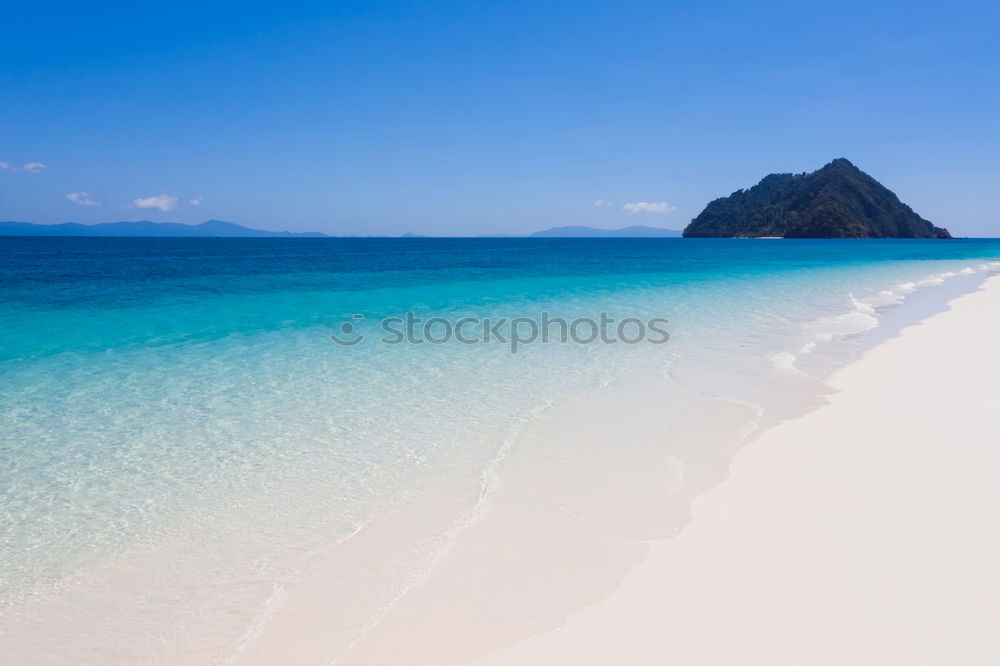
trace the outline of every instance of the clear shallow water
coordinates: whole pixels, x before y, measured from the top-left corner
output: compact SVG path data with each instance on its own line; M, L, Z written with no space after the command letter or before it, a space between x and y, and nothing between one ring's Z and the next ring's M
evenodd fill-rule
M2 239L0 243L0 604L0 632L22 636L57 617L68 631L93 609L124 609L134 630L166 640L205 620L273 603L286 576L316 553L347 546L359 531L415 496L441 495L442 510L422 525L424 543L463 522L502 472L501 454L538 410L610 383L637 368L656 366L681 387L761 404L774 419L793 414L781 377L805 366L816 373L841 359L837 343L878 323L879 309L965 271L983 275L1000 255L1000 241L779 241L644 239ZM411 312L427 317L598 316L669 317L669 345L529 344L513 356L505 345L385 345L376 343L378 318ZM359 312L367 341L349 349L332 344L328 336ZM260 612L234 618L231 634L217 632L233 651ZM390 583L397 587L435 557L423 552Z

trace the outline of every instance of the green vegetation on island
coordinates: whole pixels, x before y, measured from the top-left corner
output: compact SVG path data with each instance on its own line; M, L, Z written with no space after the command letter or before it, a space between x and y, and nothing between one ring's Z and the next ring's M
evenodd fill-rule
M752 187L712 201L684 230L684 237L758 237L819 238L952 238L947 230L937 227L917 214L892 192L844 158L837 158L817 171L800 174L770 174Z

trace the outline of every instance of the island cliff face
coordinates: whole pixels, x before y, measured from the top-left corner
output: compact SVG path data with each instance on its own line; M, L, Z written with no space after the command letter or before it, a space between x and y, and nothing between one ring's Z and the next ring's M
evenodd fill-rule
M683 231L684 237L771 237L806 238L952 238L947 230L935 226L918 215L892 192L844 158L838 158L815 172L800 174L770 174L748 190L740 190L727 197L714 200Z

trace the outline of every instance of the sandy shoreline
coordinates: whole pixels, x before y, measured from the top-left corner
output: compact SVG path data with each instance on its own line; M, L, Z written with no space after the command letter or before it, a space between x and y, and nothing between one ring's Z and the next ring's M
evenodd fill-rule
M693 361L649 362L596 389L554 404L524 422L482 477L443 476L343 541L308 553L294 570L276 579L266 570L228 573L232 587L204 587L179 577L158 579L163 595L132 601L152 570L169 574L190 547L180 541L97 571L96 585L68 588L52 604L40 603L0 645L0 654L51 656L46 663L433 665L610 664L995 664L1000 656L1000 641L990 634L1000 618L1000 528L994 527L999 510L1000 428L990 420L1000 381L1000 354L992 346L1000 321L1000 277L986 278L981 269L930 281L897 309L882 310L879 326L846 341L835 337L806 354L734 354L723 344ZM175 597L205 599L198 631L165 622L161 634L143 633L150 612L162 612ZM830 379L818 380L824 367L842 367Z
M994 277L981 290L956 298L949 310L905 329L836 373L828 384L838 391L827 406L767 430L747 448L733 434L741 428L753 435L756 407L722 399L696 405L700 419L690 424L664 420L658 405L693 399L689 391L673 391L652 373L614 391L581 399L531 427L504 465L504 479L486 520L461 535L439 567L335 663L342 665L627 663L732 664L962 664L997 663L1000 643L990 632L1000 618L1000 528L994 527L1000 499L991 482L1000 476L1000 426L991 421L992 400L1000 388L1000 354L992 344L1000 322L1000 278ZM696 455L650 456L664 438L697 443ZM302 641L292 651L306 664L318 656ZM815 397L819 382L803 375L798 391ZM265 663L252 649L239 663ZM289 640L264 643L289 649Z
M1000 567L1000 489L1000 425L994 400L1000 393L1000 353L995 332L1000 329L1000 278L993 277L979 291L954 300L949 311L907 329L834 375L830 383L840 391L828 406L772 429L737 455L727 481L694 502L694 520L679 537L654 544L646 558L607 599L571 617L563 627L471 662L483 666L546 664L670 663L683 664L994 664L1000 662Z
M91 584L67 588L15 618L0 644L16 663L431 665L605 663L752 664L993 664L1000 661L1000 641L990 635L1000 617L998 493L1000 428L992 421L1000 358L993 344L1000 320L1000 277L985 277L998 263L928 277L924 289L907 289L905 302L831 315L879 319L876 328L811 344L751 347L756 354L718 343L705 353L646 362L595 389L541 408L507 436L505 445L479 476L442 474L342 541L311 550L278 577L279 568L227 569L227 578L209 585L176 564L190 561L190 545L179 539L94 571ZM199 625L148 621L180 598L206 600L197 608ZM269 536L248 526L240 538Z

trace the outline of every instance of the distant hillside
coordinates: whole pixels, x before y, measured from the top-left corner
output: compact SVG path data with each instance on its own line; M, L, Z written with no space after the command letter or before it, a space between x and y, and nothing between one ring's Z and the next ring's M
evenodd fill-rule
M189 225L177 223L160 223L148 221L99 223L90 225L71 223L48 225L17 222L0 222L0 236L53 236L76 237L217 237L232 238L255 237L323 237L327 235L317 232L276 232L252 229L231 223L217 220L211 220L195 225Z
M533 233L530 237L601 237L605 238L614 237L628 238L643 237L680 237L682 232L675 230L636 225L617 229L603 229L585 226L569 226L555 227Z
M800 174L770 174L749 190L740 190L727 197L714 200L684 230L684 237L752 237L823 238L952 238L946 229L936 227L899 200L895 194L845 159L838 158L815 172Z

